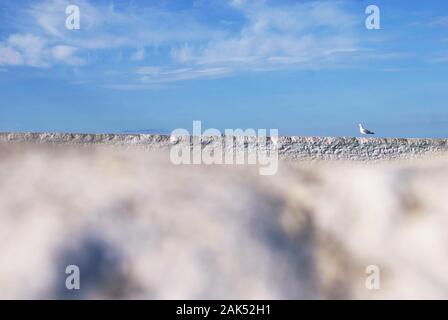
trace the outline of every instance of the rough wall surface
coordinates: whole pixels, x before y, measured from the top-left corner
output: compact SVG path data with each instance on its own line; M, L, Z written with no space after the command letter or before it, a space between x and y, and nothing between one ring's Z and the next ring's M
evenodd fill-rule
M432 139L376 138L334 137L284 137L268 141L268 145L272 144L277 148L280 159L285 160L375 160L408 159L427 154L434 154L448 151L448 139ZM89 145L95 144L135 146L150 149L168 149L172 146L188 139L187 136L172 140L169 135L143 134L87 134L65 133L0 133L0 142L20 142L35 143ZM202 146L212 147L217 144L225 145L224 138L210 137L203 137ZM244 143L240 143L234 142L236 152L247 150L252 151L257 150Z

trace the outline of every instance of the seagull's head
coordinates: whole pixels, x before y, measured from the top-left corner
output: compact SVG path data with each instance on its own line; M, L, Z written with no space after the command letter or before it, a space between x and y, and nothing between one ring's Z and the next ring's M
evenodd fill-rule
M360 128L363 128L362 124L360 123L358 124Z

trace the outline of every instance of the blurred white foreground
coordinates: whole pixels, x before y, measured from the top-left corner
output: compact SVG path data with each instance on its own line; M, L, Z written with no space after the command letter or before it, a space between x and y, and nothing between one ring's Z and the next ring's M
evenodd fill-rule
M448 161L443 157L410 163L396 163L345 165L339 163L280 163L278 175L260 177L257 166L173 166L167 153L116 147L31 146L0 144L0 298L86 298L205 299L226 298L232 299L361 298L448 298ZM81 272L81 291L70 291L65 288L65 266L79 265ZM380 271L380 290L368 290L365 284L368 265L377 265Z

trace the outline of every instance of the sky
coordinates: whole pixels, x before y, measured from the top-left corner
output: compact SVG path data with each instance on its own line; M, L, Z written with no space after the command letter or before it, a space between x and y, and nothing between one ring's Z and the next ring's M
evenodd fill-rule
M153 132L168 133L177 128L185 128L191 132L193 119L202 121L202 128L233 129L278 129L280 135L327 136L359 136L357 123L361 123L381 137L448 137L448 2L444 0L413 1L403 0L333 0L329 1L279 0L155 0L114 1L110 0L0 0L0 131L105 132L115 133L136 132ZM380 29L367 30L365 22L369 15L365 12L368 5L376 5L380 10ZM68 5L76 5L80 11L80 28L71 30L66 27Z

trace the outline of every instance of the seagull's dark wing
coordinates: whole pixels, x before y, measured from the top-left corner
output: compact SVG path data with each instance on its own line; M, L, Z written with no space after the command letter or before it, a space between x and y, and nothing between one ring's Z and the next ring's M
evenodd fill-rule
M365 132L367 134L369 134L374 135L375 133L371 131L366 129Z

